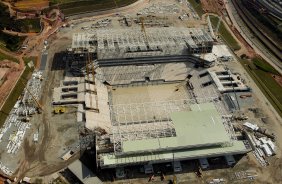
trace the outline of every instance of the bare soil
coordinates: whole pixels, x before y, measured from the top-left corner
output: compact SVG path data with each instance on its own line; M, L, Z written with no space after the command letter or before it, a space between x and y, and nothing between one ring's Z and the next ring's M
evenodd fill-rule
M20 65L12 61L5 60L0 62L0 72L1 70L4 71L5 69L5 78L4 82L0 87L0 107L2 106L10 92L12 90L22 71L19 66Z
M282 76L276 75L272 75L272 76L281 87L282 85Z

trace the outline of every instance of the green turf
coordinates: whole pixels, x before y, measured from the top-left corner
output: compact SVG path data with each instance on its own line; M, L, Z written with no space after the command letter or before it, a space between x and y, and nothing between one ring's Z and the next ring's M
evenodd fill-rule
M58 5L60 9L64 14L64 15L68 16L81 13L88 12L93 12L97 11L106 10L112 9L118 7L122 7L133 3L137 1L137 0L91 0L74 1L70 0L64 0L62 1L56 0L51 3L54 4L58 3Z
M204 14L204 12L202 8L202 6L200 0L188 0L188 1L192 6L196 12L197 12L200 17Z
M263 71L266 72L273 73L271 74L279 75L279 72L278 72L269 64L264 60L260 58L256 58L252 59L253 64L258 68Z
M277 71L269 65L263 60L259 58L256 58L251 61L247 60L240 60L241 63L250 75L261 90L282 118L282 86L279 85L272 76L273 74L271 73L277 73ZM260 63L261 66L264 66L262 67L258 67L254 64L255 62Z
M18 60L7 55L5 55L5 54L0 52L0 62L4 60L5 59L16 62L16 63L20 63L19 62Z
M31 73L32 73L33 69L32 69L27 66L24 71L20 78L20 79L17 83L12 92L7 99L5 103L0 111L0 127L3 125L10 112L14 106L17 100L22 93L25 87L23 83L22 84L22 80L25 81L29 78Z
M241 47L240 46L237 41L236 41L232 35L227 29L223 23L221 23L219 27L219 32L224 41L225 41L232 50L237 51L235 50L240 50ZM219 18L214 16L210 16L210 19L213 27L215 28L217 25Z

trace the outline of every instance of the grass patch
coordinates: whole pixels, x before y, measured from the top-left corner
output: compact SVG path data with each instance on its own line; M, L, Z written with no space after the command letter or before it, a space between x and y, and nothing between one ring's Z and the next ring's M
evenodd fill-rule
M5 28L8 30L10 30L18 32L25 32L23 33L32 32L39 32L41 28L40 27L40 20L39 18L31 19L15 19L15 17L10 17L8 6L7 6L0 2L0 30L2 30Z
M225 41L232 50L237 51L235 50L240 50L241 48L237 41L236 41L232 35L227 29L223 23L221 23L219 27L219 32L224 41ZM213 26L215 28L217 25L219 18L214 16L210 16L210 19Z
M16 102L22 93L25 87L26 86L22 83L21 79L24 81L26 81L30 76L34 69L27 66L26 67L24 71L20 77L20 79L15 86L13 90L5 102L0 112L0 127L3 125L10 112L14 106Z
M19 61L15 58L9 56L5 54L0 52L0 62L6 59L14 62L19 63Z
M26 33L31 32L35 32L37 33L41 31L40 19L38 18L34 19L27 19L17 20L17 24L21 27L19 27L20 31Z
M193 9L197 12L200 17L204 14L204 13L200 0L188 0L188 2L192 5Z
M115 6L122 7L131 4L137 1L137 0L92 0L72 1L67 0L59 1L56 0L52 2L55 3L59 3L58 5L61 11L67 16L81 13L88 12L93 12L97 11L113 9L117 7Z
M271 73L272 74L279 75L279 72L277 71L269 64L264 60L260 58L255 58L253 59L252 60L253 64L259 69L265 72Z
M277 74L278 72L263 60L259 58L256 58L251 61L247 60L240 60L240 62L253 79L258 86L267 98L269 101L279 114L282 118L282 86L279 85L272 76L272 74ZM260 67L256 67L255 63L260 65Z

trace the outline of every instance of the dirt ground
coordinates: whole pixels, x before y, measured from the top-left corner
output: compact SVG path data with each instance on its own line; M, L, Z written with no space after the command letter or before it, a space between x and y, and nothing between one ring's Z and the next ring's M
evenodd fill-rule
M201 0L201 2L204 12L214 13L218 13L221 14L221 10L223 9L222 5L224 5L219 3L221 2L222 4L222 0Z
M282 76L274 75L271 76L278 82L281 87L282 85Z
M261 127L266 128L270 132L275 134L276 138L275 144L278 146L276 153L277 154L269 159L270 165L266 167L261 167L257 161L255 161L256 164L251 167L257 170L258 174L258 180L256 180L256 183L281 183L282 179L281 169L282 169L281 149L282 147L282 126L281 122L282 122L281 118L271 105L263 94L254 82L241 65L237 62L230 62L226 64L230 68L232 68L232 71L240 73L241 77L246 80L246 84L252 88L252 93L254 98L254 102L253 107L260 108L262 113L260 116L263 117L267 117L268 119L267 123L262 122L260 118L255 117L255 115L247 109L244 110L244 113L249 117L249 121L257 124ZM249 157L254 157L249 154Z
M16 82L20 76L22 70L19 69L19 64L16 63L11 61L6 60L0 62L0 71L3 70L4 72L4 69L6 74L5 78L6 78L4 82L0 87L0 106L1 108L3 104L8 95L12 89Z
M56 44L50 46L48 57L48 65L47 63L48 70L45 71L44 78L42 95L41 102L43 105L43 113L34 116L31 121L32 127L23 144L23 150L20 162L19 163L19 168L16 173L19 179L25 176L34 177L51 174L67 166L73 159L65 162L60 158L68 149L71 144L75 143L78 139L78 126L76 123L76 107L69 107L66 113L54 115L52 112L52 105L51 107L53 88L59 85L59 81L63 78L63 71L50 71L54 53L66 49L66 39L60 40L60 39L55 42ZM32 134L39 130L39 142L35 144L32 140L33 136Z
M40 10L49 6L49 1L47 0L20 0L22 1L17 1L15 4L15 8L19 9L20 10Z

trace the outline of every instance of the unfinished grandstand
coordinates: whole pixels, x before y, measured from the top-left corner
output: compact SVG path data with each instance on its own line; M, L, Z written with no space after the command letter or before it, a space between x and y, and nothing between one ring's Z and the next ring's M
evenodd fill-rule
M74 34L72 48L67 60L70 74L77 76L71 80L67 78L62 82L60 87L55 89L56 93L53 103L58 104L69 103L69 99L61 97L67 93L77 93L79 97L76 103L83 104L84 114L81 119L87 128L96 131L97 165L103 168L115 168L129 165L158 163L219 156L241 154L248 152L250 148L245 141L237 139L233 129L228 111L219 97L220 92L205 68L213 65L195 54L211 53L213 46L213 41L210 35L202 29L188 28L173 28L148 28L146 32L127 30L99 30L94 34ZM65 84L75 85L67 88Z

